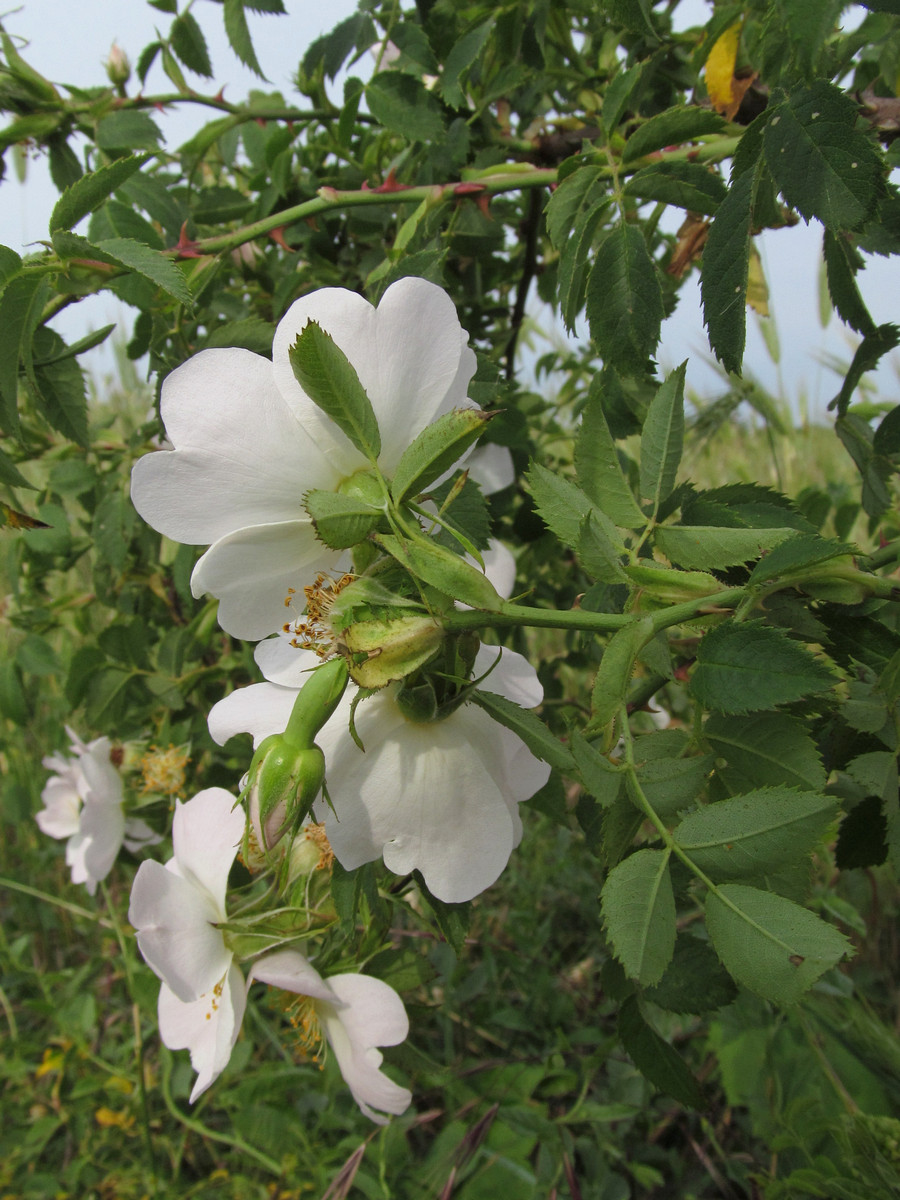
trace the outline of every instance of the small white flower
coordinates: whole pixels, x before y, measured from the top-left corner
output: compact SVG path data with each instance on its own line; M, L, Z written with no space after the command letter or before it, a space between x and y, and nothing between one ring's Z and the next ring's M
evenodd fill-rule
M282 990L297 993L298 999L287 1008L305 1055L317 1062L321 1056L321 1038L326 1039L334 1054L343 1077L363 1113L378 1124L388 1123L384 1113L400 1115L411 1103L411 1093L388 1078L380 1069L383 1058L377 1047L400 1044L408 1034L408 1020L402 1000L389 985L376 978L353 973L340 974L324 979L299 951L285 950L265 956L253 966L248 981L260 980Z
M390 685L357 706L354 725L366 750L362 753L348 729L354 689L349 689L333 715L316 736L327 762L326 781L334 812L320 799L314 810L340 863L348 870L383 856L386 866L399 875L420 870L431 893L448 903L469 900L496 881L523 833L517 806L545 784L550 768L535 757L515 734L493 721L476 705L465 703L443 720L420 724L409 721L395 701L397 685ZM284 640L274 638L257 646L256 660L270 682L237 690L214 706L209 717L210 734L221 744L238 732L250 732L257 743L272 732L283 732L305 672L318 661L312 652L292 650ZM540 703L543 692L533 667L515 652L481 647L475 662L476 677L496 663L485 687L528 709Z
M124 817L122 780L110 759L111 741L105 736L86 744L71 730L67 729L73 756L54 754L43 758L43 765L53 771L42 792L43 808L36 815L36 820L43 833L58 839L67 839L66 856L73 883L84 883L92 896L98 884L107 876L123 844L131 852L161 840L142 819Z
M437 286L419 278L403 278L387 289L376 309L356 293L337 288L322 289L295 302L275 330L272 360L238 348L204 350L171 373L163 383L161 413L174 450L150 454L139 461L133 472L132 497L137 510L155 528L176 541L211 545L196 565L191 582L195 596L208 591L220 599L219 619L224 629L238 637L257 639L273 632L284 622L284 597L320 572L335 568L341 556L318 541L302 502L308 489L335 490L355 473L370 469L368 460L304 393L291 368L288 351L310 319L317 321L349 358L367 392L378 420L382 447L378 466L390 478L404 450L424 428L454 408L475 407L465 394L476 363L449 296Z
M158 1010L161 1039L171 1049L190 1049L192 1066L199 1073L191 1095L191 1103L210 1085L226 1066L241 1025L245 1004L244 980L218 925L226 920L225 900L228 876L245 828L245 816L232 795L219 787L203 790L185 804L177 802L173 826L173 858L164 865L150 861L141 864L133 884L128 919L136 929L138 945L147 963L162 981Z

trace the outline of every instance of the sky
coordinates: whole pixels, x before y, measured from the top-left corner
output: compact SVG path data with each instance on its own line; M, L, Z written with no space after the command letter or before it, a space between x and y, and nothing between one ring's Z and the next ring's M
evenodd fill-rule
M749 311L745 372L787 400L796 415L822 416L841 379L821 361L835 355L849 362L856 341L835 315L823 329L819 315L820 227L814 223L764 233L756 240L769 287L772 319L781 348L780 364L773 363L755 316ZM2 19L7 32L28 43L23 52L28 62L57 84L96 85L104 79L102 63L115 40L133 60L171 18L138 0L27 0ZM197 14L209 44L216 88L224 84L227 99L241 99L250 88L263 86L281 90L290 102L292 95L291 77L309 43L355 10L357 0L285 0L286 17L248 15L255 46L269 85L263 84L233 55L225 36L220 5L197 0ZM689 356L687 387L708 399L727 390L712 363L700 309L697 272L684 285L676 312L665 322L657 361L667 371ZM0 203L0 241L19 251L45 235L56 194L43 159L29 160L24 186L10 173L3 182ZM871 257L858 282L876 323L898 319L899 261ZM120 317L121 310L111 296L102 296L77 306L58 323L63 336L75 337ZM209 116L208 110L185 108L159 119L169 145L179 145ZM883 400L900 401L900 358L885 359L875 377ZM705 20L711 8L707 0L688 0L678 9L685 25ZM147 91L171 89L158 64L148 78ZM102 374L113 360L103 347L93 353L93 370ZM553 327L550 310L534 309L536 320Z

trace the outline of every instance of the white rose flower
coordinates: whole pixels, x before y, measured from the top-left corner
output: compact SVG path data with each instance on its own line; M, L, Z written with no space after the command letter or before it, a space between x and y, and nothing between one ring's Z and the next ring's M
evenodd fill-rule
M72 756L54 754L43 758L43 765L53 771L42 792L43 808L34 816L43 833L58 839L67 839L66 860L70 868L72 883L84 883L92 896L100 882L107 877L123 843L130 852L157 842L161 839L141 818L125 818L123 807L123 792L121 779L110 759L111 744L109 737L102 737L86 744L68 727Z
M411 1093L391 1080L380 1070L382 1055L376 1047L396 1045L404 1040L408 1032L408 1020L402 1000L390 986L377 978L353 973L338 974L324 979L299 951L285 950L265 956L253 966L248 981L259 980L282 990L299 994L287 1007L288 1015L299 1037L301 1051L315 1062L320 1060L322 1038L326 1040L334 1053L343 1077L363 1113L378 1124L387 1124L384 1113L400 1115L411 1102Z
M443 720L421 724L408 720L396 702L397 685L390 685L357 706L354 725L366 750L362 753L349 732L352 687L315 738L326 757L326 782L334 811L320 798L314 810L339 861L348 870L381 857L390 870L404 875L418 868L432 894L448 903L469 900L496 881L523 833L517 806L544 786L551 768L533 756L520 739L473 704L464 703ZM221 744L238 732L251 732L256 744L269 734L284 731L305 672L318 661L312 652L293 650L284 639L271 639L257 646L256 660L270 682L239 689L214 706L209 717L210 733ZM539 704L543 692L532 665L515 652L482 646L475 661L476 677L495 665L485 686L526 708Z
M220 599L219 618L222 627L239 638L258 639L275 631L283 622L285 597L321 572L336 568L341 556L317 540L302 499L310 488L334 491L356 473L369 471L371 464L303 391L290 366L289 349L310 320L315 320L334 340L355 368L376 413L381 439L380 469L390 478L404 450L424 428L452 409L475 406L465 395L476 364L450 298L442 289L420 278L404 278L387 288L377 309L357 294L337 287L319 290L295 302L277 326L271 360L239 348L204 350L171 373L163 382L161 412L173 450L149 454L135 465L131 494L137 510L155 528L178 542L212 545L196 564L191 585L195 596L208 591Z

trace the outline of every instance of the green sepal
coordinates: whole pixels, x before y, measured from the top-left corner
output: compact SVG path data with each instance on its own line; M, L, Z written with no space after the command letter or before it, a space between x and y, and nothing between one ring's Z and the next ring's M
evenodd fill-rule
M307 493L304 499L304 506L312 521L317 537L332 549L345 549L350 548L365 540L376 528L383 515L380 511L351 496L315 489Z
M420 493L453 466L464 452L478 439L495 413L486 413L478 409L456 409L444 415L423 430L404 451L394 474L391 491L394 502L398 504Z
M381 441L375 412L353 365L331 336L316 321L310 320L288 352L293 374L309 398L333 421L364 456L374 464L381 450Z
M431 540L424 537L411 540L389 535L376 534L373 539L392 557L414 575L441 592L477 609L491 611L501 611L504 602L486 576L463 559Z

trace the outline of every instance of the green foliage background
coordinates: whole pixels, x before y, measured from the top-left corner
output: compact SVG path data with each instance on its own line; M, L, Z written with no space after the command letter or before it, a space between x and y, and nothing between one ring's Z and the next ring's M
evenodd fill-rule
M896 945L898 628L896 615L898 408L865 390L865 373L900 341L894 325L874 325L855 281L866 256L900 250L900 198L892 181L900 39L897 3L873 0L858 30L843 32L839 1L759 0L713 5L707 26L673 33L676 0L379 3L375 0L303 53L290 97L261 86L240 104L215 94L202 22L222 19L235 53L261 75L266 55L249 41L245 8L279 20L281 0L224 0L218 9L154 0L161 34L136 60L136 77L79 90L56 87L5 33L0 81L4 162L26 149L47 154L59 197L43 249L24 258L0 247L0 405L4 599L0 680L3 747L2 939L4 1040L0 1196L367 1196L378 1197L894 1196L900 1176ZM156 979L140 961L122 920L134 867L125 855L95 906L69 884L60 849L36 830L45 754L64 746L64 724L126 744L123 773L152 820L167 829L169 798L143 791L138 759L149 745L188 747L191 789L232 785L248 764L248 744L214 745L204 719L216 699L255 678L250 649L218 630L215 604L190 597L195 549L168 543L139 521L127 498L130 466L161 434L153 403L164 375L202 348L235 345L268 355L277 321L295 297L334 284L377 297L403 275L423 275L448 289L480 358L471 398L499 413L485 437L511 450L519 481L474 511L517 551L518 587L546 617L492 633L534 661L546 693L539 726L507 712L536 750L555 755L552 782L527 806L525 839L498 885L463 911L426 900L379 868L335 879L331 961L351 957L404 993L413 1034L386 1057L417 1097L410 1114L377 1132L360 1118L332 1062L322 1075L295 1063L278 1013L255 1001L228 1071L192 1110L187 1058L160 1048L155 1031ZM821 224L828 293L838 315L862 339L832 408L834 427L795 430L787 408L740 379L755 233L804 219ZM726 374L720 399L683 408L682 375L654 377L659 328L698 260L709 341ZM95 400L77 358L111 329L68 347L52 325L57 312L103 290L137 310L115 384ZM536 294L591 336L541 357L532 384L521 364L528 298ZM735 112L716 112L703 79L712 47L740 21L735 78L752 80ZM179 148L164 145L152 112L162 102L197 112L197 132ZM796 942L800 964L771 959L771 929ZM172 90L145 96L139 83L159 60ZM364 54L377 43L399 52L370 77ZM658 731L644 706L652 697L674 720ZM685 213L681 234L663 231L667 207Z

